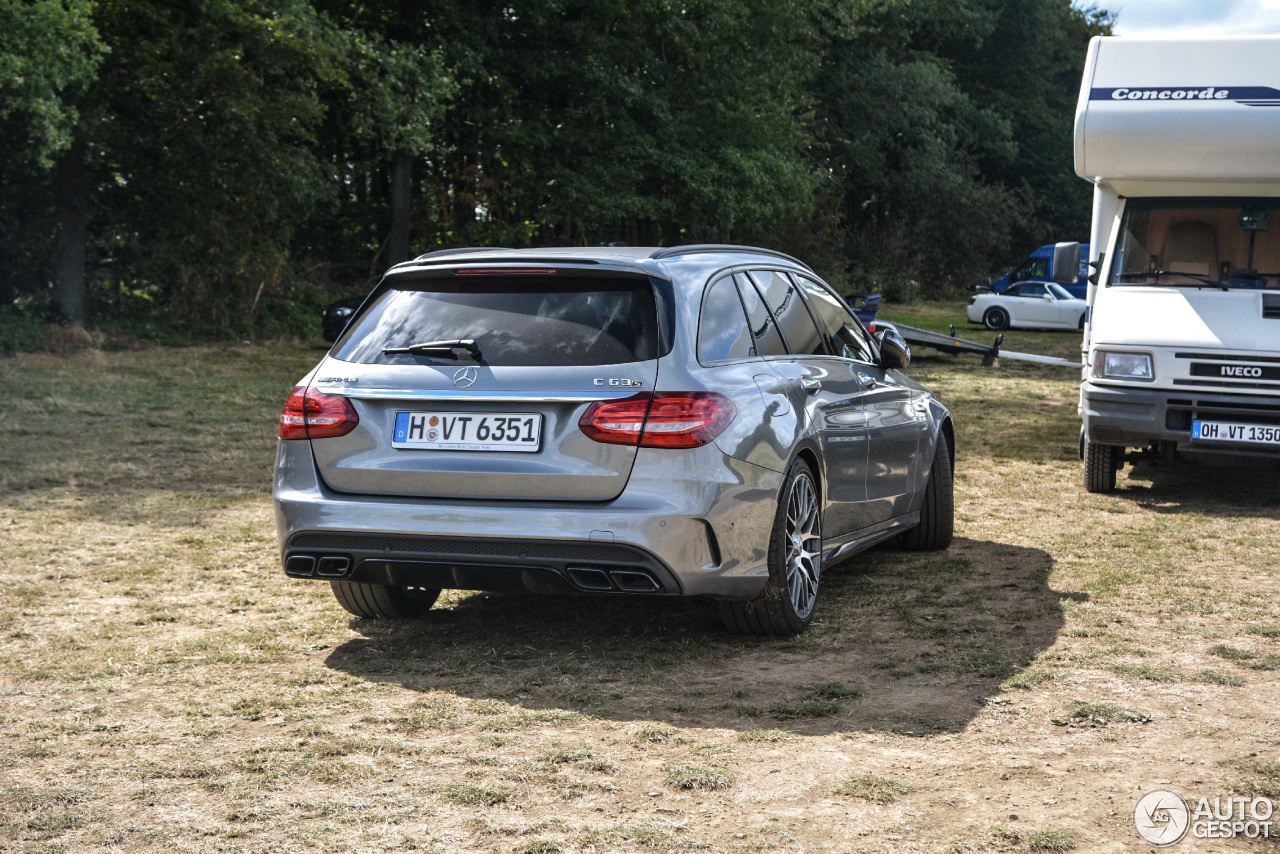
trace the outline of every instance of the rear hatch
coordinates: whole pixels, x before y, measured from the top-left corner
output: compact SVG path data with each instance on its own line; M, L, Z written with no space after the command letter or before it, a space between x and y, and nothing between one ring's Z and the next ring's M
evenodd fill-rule
M636 454L636 447L595 442L579 428L579 420L592 402L623 398L655 388L658 360L669 337L660 319L654 281L642 274L554 268L470 268L401 274L383 284L366 310L352 323L314 375L315 389L351 399L360 424L345 436L310 440L321 475L330 488L343 492L428 498L599 501L615 498L625 488Z

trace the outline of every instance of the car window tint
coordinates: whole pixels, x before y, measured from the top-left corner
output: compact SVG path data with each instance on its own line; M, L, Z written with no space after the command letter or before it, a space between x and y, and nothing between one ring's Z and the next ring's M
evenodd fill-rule
M786 355L787 350L772 317L754 286L745 275L738 274L733 277L737 282L740 295L747 314L749 324L755 343L757 354L761 356Z
M797 287L785 273L762 271L752 271L749 275L755 282L778 323L789 352L795 355L826 355L827 351L821 333L811 317Z
M1036 297L1043 296L1047 293L1044 285L1024 285L1021 292L1021 296Z
M848 309L844 302L827 288L815 281L800 276L796 277L815 316L822 325L828 337L834 341L838 353L844 357L870 363L875 363L874 352L869 335Z
M713 283L707 290L701 312L698 339L698 360L704 363L751 357L755 355L755 347L735 284L732 277L727 276Z
M493 366L523 365L556 367L619 364L657 358L659 339L653 287L649 283L626 279L584 278L552 282L500 277L486 277L469 281L436 279L400 284L382 293L371 307L339 338L332 355L339 360L369 364L454 364L450 357L384 353L384 349L435 341L474 339L481 350L480 363Z
M1050 293L1060 300L1067 300L1074 299L1073 295L1063 287L1057 284L1051 284L1047 286Z

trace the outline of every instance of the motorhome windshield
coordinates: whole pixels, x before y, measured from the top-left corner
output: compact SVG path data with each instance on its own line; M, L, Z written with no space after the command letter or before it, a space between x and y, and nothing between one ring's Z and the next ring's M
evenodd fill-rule
M1129 199L1126 205L1111 274L1112 285L1149 285L1210 288L1280 288L1280 220L1272 230L1272 215L1280 206L1280 199Z

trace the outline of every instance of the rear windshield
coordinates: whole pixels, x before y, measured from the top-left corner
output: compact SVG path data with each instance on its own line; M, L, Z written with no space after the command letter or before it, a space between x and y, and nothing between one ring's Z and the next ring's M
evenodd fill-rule
M495 366L581 366L618 364L658 358L659 341L653 288L646 279L573 278L555 280L485 276L460 281L449 279L404 283L387 291L339 338L332 355L339 360L369 364L477 363ZM464 339L474 340L479 349L478 358L458 347L455 358L445 355L386 354L384 350Z

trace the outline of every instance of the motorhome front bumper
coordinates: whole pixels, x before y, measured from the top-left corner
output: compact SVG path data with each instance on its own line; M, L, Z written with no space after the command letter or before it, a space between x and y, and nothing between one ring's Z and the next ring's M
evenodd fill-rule
M1238 394L1189 394L1184 391L1106 386L1085 382L1082 387L1082 411L1085 434L1090 441L1105 444L1143 447L1158 441L1176 443L1181 452L1251 454L1280 458L1280 448L1266 445L1246 445L1234 442L1192 441L1192 424L1197 421L1227 422L1280 427L1280 397Z

